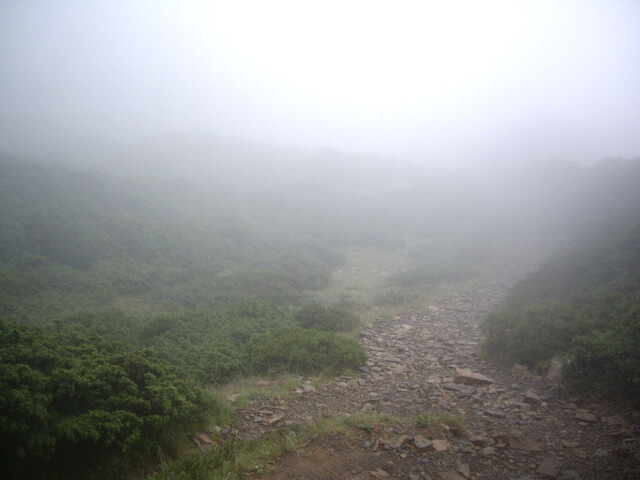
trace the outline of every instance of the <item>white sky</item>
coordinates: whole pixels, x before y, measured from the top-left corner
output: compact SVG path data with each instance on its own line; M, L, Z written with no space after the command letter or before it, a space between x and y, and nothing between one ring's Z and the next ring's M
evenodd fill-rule
M364 150L434 163L525 160L555 158L588 162L607 156L640 156L640 0L466 1L228 1L213 2L0 0L0 142L10 144L14 135L24 135L33 125L118 139L171 131L209 131L279 144L314 148L328 146L343 150Z

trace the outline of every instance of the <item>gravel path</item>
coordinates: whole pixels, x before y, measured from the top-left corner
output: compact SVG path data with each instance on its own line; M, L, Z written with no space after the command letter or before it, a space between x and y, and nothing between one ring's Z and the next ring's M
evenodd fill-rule
M522 274L506 267L502 277L470 293L452 296L412 314L377 322L361 332L360 340L367 352L369 360L356 377L340 377L337 382L314 388L309 380L303 383L291 399L256 398L239 412L239 438L256 437L285 424L307 424L323 418L369 410L407 419L419 413L448 411L464 420L465 432L445 432L444 438L428 438L436 432L420 432L408 423L400 423L393 430L377 436L364 436L343 450L351 455L327 455L326 445L309 446L320 463L337 462L330 470L310 470L296 465L294 458L283 459L283 471L271 478L333 478L486 479L562 478L567 479L640 479L640 413L632 411L622 411L614 405L594 404L568 394L554 381L533 375L525 369L508 370L479 358L477 350L481 341L479 325L485 315L499 306L511 285ZM356 459L346 469L339 466L348 458ZM376 458L385 459L385 463L374 468ZM314 465L312 454L305 464Z

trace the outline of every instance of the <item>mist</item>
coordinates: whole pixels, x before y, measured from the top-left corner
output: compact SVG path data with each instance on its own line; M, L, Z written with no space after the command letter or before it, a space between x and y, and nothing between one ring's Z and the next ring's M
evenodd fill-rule
M627 478L637 473L640 391L640 2L628 0L347 1L248 1L0 0L0 463L8 478L94 479L241 478L264 473L270 478L487 478Z
M0 3L0 149L7 153L30 156L68 154L82 144L101 148L173 133L198 132L314 151L326 147L347 152L368 152L429 165L476 167L557 159L585 164L607 157L634 157L640 152L640 108L639 3L630 1L590 1L397 2L390 4L363 2L154 2L4 1Z

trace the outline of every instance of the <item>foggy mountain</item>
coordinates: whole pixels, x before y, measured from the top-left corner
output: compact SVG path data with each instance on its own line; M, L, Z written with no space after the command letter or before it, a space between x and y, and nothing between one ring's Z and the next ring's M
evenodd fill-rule
M358 448L406 466L422 455L407 471L433 478L459 474L437 471L449 459L460 474L462 458L473 466L464 477L496 477L496 461L527 479L562 440L563 464L548 477L595 478L603 472L622 479L639 458L637 416L629 415L640 399L640 55L640 3L624 0L393 2L194 1L159 2L4 0L0 2L0 462L5 476L21 479L238 479L275 467L273 451L335 443L326 425L356 433ZM514 361L522 374L515 388L445 386L458 360L509 375ZM286 404L302 409L348 396L348 402L317 423L305 410L300 424L285 416ZM565 373L544 399L534 394L515 402L553 362ZM466 440L463 416L474 428L503 429L495 449ZM388 420L412 428L396 448L377 438ZM396 404L431 410L392 420L380 415ZM596 409L605 398L619 413L593 421L582 407ZM437 434L448 447L444 453L422 448L419 436ZM240 423L276 434L249 440L238 435ZM516 424L542 443L501 435ZM568 442L567 428L549 415L571 416L570 432L579 434L580 444ZM378 361L400 363L407 363L378 376ZM491 404L513 410L493 416ZM324 383L340 395L325 395ZM438 369L433 381L426 364Z

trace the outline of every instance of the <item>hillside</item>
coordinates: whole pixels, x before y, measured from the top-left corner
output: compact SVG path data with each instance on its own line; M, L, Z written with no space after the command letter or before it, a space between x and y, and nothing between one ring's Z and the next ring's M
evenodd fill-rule
M591 394L625 398L637 403L640 396L640 383L638 375L640 371L640 220L636 216L635 221L628 223L612 222L585 238L577 239L555 255L538 270L517 284L510 293L502 310L489 316L482 327L488 337L486 347L489 353L510 362L534 366L559 356L566 363L565 376L567 382Z
M0 315L29 321L50 319L88 308L119 308L150 313L252 299L274 301L279 303L294 302L302 297L305 291L323 286L329 278L329 267L341 261L340 254L330 245L310 237L276 229L261 218L244 216L227 198L180 180L128 180L94 172L79 171L59 164L42 164L4 159L0 163L0 294L3 300ZM261 281L268 274L270 282Z
M607 349L609 345L626 354L636 348L627 318L637 300L637 229L631 229L640 206L640 162L618 161L583 167L553 162L511 172L440 172L365 155L352 156L329 150L311 153L273 151L255 146L241 148L233 142L225 147L196 144L187 149L182 140L170 139L176 145L132 146L119 162L107 155L82 164L77 157L56 163L1 158L0 172L0 418L3 430L3 462L17 478L96 478L121 476L133 466L151 462L159 447L171 451L197 426L226 424L234 414L228 402L210 396L210 387L253 375L272 377L284 374L331 378L341 372L353 372L367 362L364 346L355 339L361 313L405 311L428 296L479 287L498 271L512 268L557 243L599 231L607 242L585 245L570 263L557 256L551 263L554 272L513 291L509 316L529 302L585 311L614 299L621 316L589 317L589 322L603 326L596 336L577 337L568 353L577 361L595 351L619 371L635 373L635 363L614 363ZM375 290L364 298L353 295L353 283ZM355 256L365 261L365 268L349 262ZM87 462L70 461L78 451ZM581 261L599 259L595 266Z

